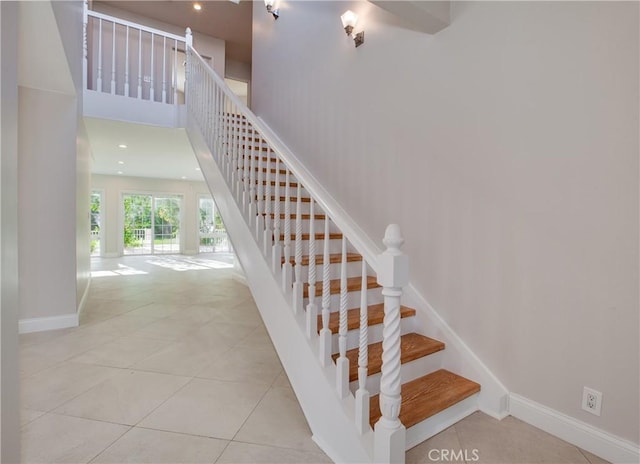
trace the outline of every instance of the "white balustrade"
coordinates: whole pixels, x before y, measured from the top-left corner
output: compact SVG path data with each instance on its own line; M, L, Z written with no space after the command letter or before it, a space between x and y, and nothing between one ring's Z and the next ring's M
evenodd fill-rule
M318 227L316 216L318 204L309 190L309 218L307 231L303 224L303 189L301 181L276 152L275 158L270 158L271 147L257 129L247 123L248 119L257 124L249 112L193 50L189 49L197 60L197 66L188 65L188 91L186 95L190 111L202 129L231 191L240 208L247 207L250 228L255 231L257 241L267 260L271 260L272 272L282 283L282 291L287 294L293 285L292 301L293 311L300 324L306 278L307 297L305 329L307 338L314 343L318 333L318 306L321 306L322 327L318 339L319 364L334 376L338 398L349 398L349 361L347 357L348 323L348 272L355 270L347 263L349 242L346 235L342 235L339 272L340 292L339 298L338 355L334 370L332 359L333 336L330 327L332 299L331 292L331 218L324 212L324 234L316 235ZM406 430L399 418L401 404L400 345L401 341L400 304L402 289L408 282L408 258L400 251L403 241L399 226L389 225L384 238L385 252L378 256L375 264L362 259L358 343L358 387L355 393L354 426L361 436L370 432L370 394L367 389L369 332L368 327L368 265L378 271L377 279L382 288L384 303L384 317L382 335L383 354L380 381L380 408L382 415L374 427L373 440L362 438L373 446L372 455L375 463L404 463ZM322 237L322 288L318 291L317 245ZM308 231L308 273L303 273L303 235ZM295 232L291 231L292 201L295 201ZM321 295L321 303L317 303L317 295ZM283 183L281 169L285 169ZM284 196L284 211L281 203ZM292 187L296 190L293 198Z
M320 332L319 358L322 366L325 367L331 363L331 330L329 329L330 313L330 241L330 229L329 224L330 220L328 216L325 216L324 239L323 266L322 301L322 328Z
M367 265L364 258L362 262L361 281L360 323L359 332L358 380L358 388L355 395L356 405L356 415L355 413L356 426L360 434L363 434L370 429L369 421L370 415L369 393L366 387L366 382L368 374L368 318L367 277Z
M383 241L387 248L385 252L378 257L379 270L377 279L379 284L383 287L384 309L383 348L380 387L380 408L382 416L375 425L374 456L374 462L404 462L406 429L399 419L401 403L401 350L400 300L402 293L402 288L408 284L408 257L401 252L400 248L404 242L399 226L393 223L387 227Z
M342 244L341 262L340 273L340 297L339 320L339 356L336 363L337 370L336 383L339 398L345 398L349 392L349 361L346 356L347 338L348 325L347 316L347 295L348 291L347 284L347 240L343 235Z
M152 101L156 101L156 86L161 86L162 95L157 98L158 103L179 104L179 87L183 84L179 80L181 62L178 58L178 52L186 49L187 36L183 37L87 9L89 4L85 1L84 22L84 49L85 61L83 68L86 89L116 95L131 97L131 68L137 69L137 81L133 84L137 89L135 98ZM104 89L103 82L105 78L109 79L108 89ZM156 63L155 57L162 58L162 63ZM95 46L89 48L89 38ZM172 77L170 84L167 78L170 72ZM173 86L173 92L169 91L168 85ZM173 47L173 59L169 56ZM105 76L105 71L110 72L110 76ZM148 94L144 89L148 85ZM88 76L94 76L90 81Z

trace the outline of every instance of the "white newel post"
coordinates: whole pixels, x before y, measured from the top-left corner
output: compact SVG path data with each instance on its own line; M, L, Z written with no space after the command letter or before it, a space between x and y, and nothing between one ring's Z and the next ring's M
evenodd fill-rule
M380 387L380 407L382 416L375 425L374 456L374 462L381 463L405 463L405 439L406 431L404 426L399 419L401 403L401 379L400 372L401 364L400 339L401 335L400 318L400 300L402 293L402 288L408 284L408 257L401 252L400 248L404 242L399 225L392 224L387 227L383 242L388 249L378 257L378 273L377 282L383 287L384 307L383 348Z

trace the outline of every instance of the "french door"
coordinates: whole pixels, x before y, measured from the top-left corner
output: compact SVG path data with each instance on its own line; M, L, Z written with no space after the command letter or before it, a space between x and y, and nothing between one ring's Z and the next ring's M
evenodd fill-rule
M123 234L123 251L125 255L140 254L163 254L180 253L181 207L181 197L173 195L135 194L123 194L124 223Z

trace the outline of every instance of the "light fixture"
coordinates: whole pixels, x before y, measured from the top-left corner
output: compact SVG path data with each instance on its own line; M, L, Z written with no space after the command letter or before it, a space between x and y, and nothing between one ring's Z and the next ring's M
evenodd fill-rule
M118 148L125 149L127 148L127 145L125 144L120 144L119 143Z
M274 7L275 0L264 0L267 11L269 13L277 20L279 16L279 9L275 8Z
M202 5L199 3L194 3L193 6L194 10L199 11L203 10L202 9Z
M182 176L181 178L182 180L186 180L188 178L186 176Z
M125 164L124 161L118 161L117 163L120 165L124 165Z
M123 171L117 171L117 174L122 175L123 173Z
M197 171L201 171L201 168L198 167L194 169Z
M358 20L358 15L351 10L347 10L341 17L342 24L344 28L347 35L351 37ZM364 41L364 31L360 31L353 36L354 41L356 47L360 46Z

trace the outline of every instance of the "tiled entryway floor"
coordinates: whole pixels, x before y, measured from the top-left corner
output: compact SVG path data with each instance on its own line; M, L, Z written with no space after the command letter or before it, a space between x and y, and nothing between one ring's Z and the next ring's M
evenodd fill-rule
M211 254L195 257L173 256L133 256L116 259L94 259L91 289L79 328L21 335L22 459L24 463L317 463L330 462L310 438L311 434L247 287L233 280L228 256ZM499 422L478 412L407 453L407 462L434 463L441 454L430 450L466 450L469 459L474 448L481 463L603 463L598 458L511 417Z

